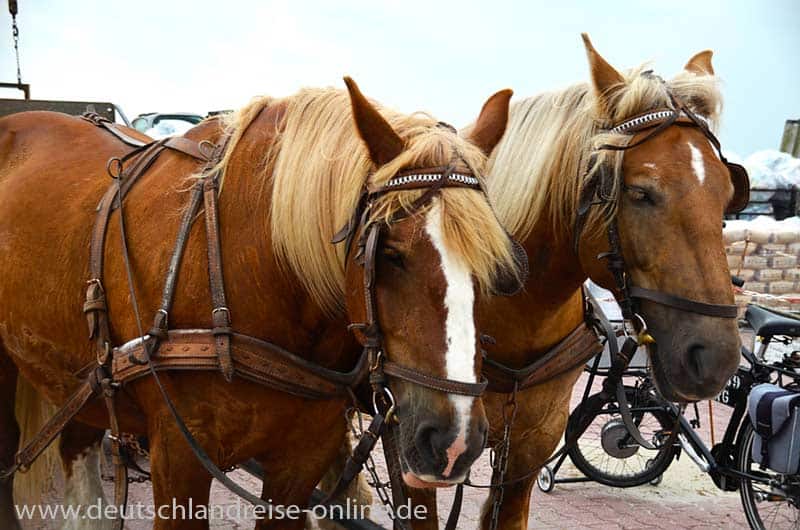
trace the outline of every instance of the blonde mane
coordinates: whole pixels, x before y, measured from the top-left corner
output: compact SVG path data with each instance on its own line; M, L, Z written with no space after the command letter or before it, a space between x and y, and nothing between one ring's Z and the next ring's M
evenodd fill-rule
M524 240L538 222L550 222L555 238L570 238L575 221L580 192L585 182L600 164L607 163L619 171L622 159L621 152L598 151L597 164L587 172L589 154L601 144L623 145L631 137L607 132L609 127L642 113L671 106L668 91L694 111L710 120L715 128L721 108L721 98L716 77L683 72L665 84L656 76L644 75L646 67L642 66L624 74L625 81L610 101L611 115L604 114L588 82L577 84L560 91L543 93L512 104L506 133L490 159L488 185L491 198L502 224L518 239ZM592 233L604 229L614 214L616 205L612 203L591 210L585 228Z
M305 89L284 100L258 99L229 118L225 126L231 137L226 155L220 164L223 173L238 142L248 127L267 105L285 103L286 110L278 129L280 134L265 156L263 174L255 176L266 183L270 198L269 231L276 257L284 268L298 277L312 298L326 311L335 312L342 309L343 301L345 256L343 246L330 244L332 236L347 220L353 212L364 186L379 187L402 169L443 166L459 157L480 177L486 165L486 158L480 150L448 129L437 126L437 121L424 114L403 115L387 109L379 110L405 142L406 150L382 168L374 168L355 126L349 96L345 90L329 89ZM508 238L483 194L474 190L449 188L442 191L441 199L444 244L462 258L484 291L492 284L498 267L512 267L514 262ZM388 193L374 205L373 214L387 219L421 195L420 190Z

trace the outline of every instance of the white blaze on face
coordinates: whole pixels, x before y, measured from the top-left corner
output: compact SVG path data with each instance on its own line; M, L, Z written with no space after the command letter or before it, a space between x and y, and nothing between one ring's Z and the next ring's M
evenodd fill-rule
M705 178L705 163L703 157L702 152L690 142L688 143L691 153L691 164L694 171L700 184L703 185Z
M447 314L445 326L446 338L446 377L453 380L471 383L476 383L475 365L476 349L475 339L476 335L474 319L474 289L472 276L468 268L458 256L453 254L445 247L442 231L442 217L439 199L435 200L427 215L426 224L426 231L432 244L440 255L441 268L446 282L444 305ZM474 398L469 396L454 395L450 394L449 398L454 407L459 428L457 437L447 452L448 465L442 476L448 477L456 460L466 449L467 432Z

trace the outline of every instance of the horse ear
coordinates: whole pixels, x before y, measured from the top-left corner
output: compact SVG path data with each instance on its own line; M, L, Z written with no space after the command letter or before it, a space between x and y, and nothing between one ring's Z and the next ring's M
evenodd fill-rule
M714 71L711 60L713 55L713 50L705 50L696 54L688 60L684 68L687 71L699 75L714 75Z
M359 134L366 145L372 161L379 167L383 166L401 153L404 149L404 143L400 137L378 111L361 92L355 82L349 77L344 77L344 81L347 87L350 96L354 119Z
M615 92L621 88L625 82L624 77L615 69L596 51L591 42L587 33L581 33L589 62L592 81L596 96L601 107L606 112L611 111L611 100Z
M491 96L485 103L482 108L479 116L469 135L468 140L479 148L488 156L500 140L505 132L508 120L509 108L509 101L513 94L512 89L504 89Z

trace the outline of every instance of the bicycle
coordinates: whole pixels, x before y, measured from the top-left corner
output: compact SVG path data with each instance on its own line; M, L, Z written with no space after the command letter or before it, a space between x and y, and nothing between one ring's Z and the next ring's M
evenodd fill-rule
M681 450L702 470L710 475L716 486L726 491L739 491L747 520L752 528L800 528L800 475L787 475L776 473L752 461L752 447L755 435L751 422L746 418L748 394L754 386L763 383L773 383L785 388L800 391L800 351L787 351L777 362L766 361L765 355L770 344L781 343L789 346L800 334L800 320L751 304L744 318L762 342L756 354L742 346L742 356L747 364L740 367L715 401L733 409L722 441L709 449L697 433L699 418L695 404L695 419L689 421L677 406L664 400L655 390L646 370L628 370L625 375L635 377L635 383L624 385L634 422L648 439L653 449L647 449L635 441L619 418L619 406L611 400L596 414L594 428L589 430L587 443L577 443L551 467L544 466L536 483L543 492L551 491L554 484L590 480L616 487L628 487L657 482ZM567 456L587 478L555 479L555 474ZM599 368L599 356L590 370L590 379L584 398L588 395L594 377L603 373ZM667 443L676 424L680 428L675 443ZM591 443L592 432L600 442L600 449Z

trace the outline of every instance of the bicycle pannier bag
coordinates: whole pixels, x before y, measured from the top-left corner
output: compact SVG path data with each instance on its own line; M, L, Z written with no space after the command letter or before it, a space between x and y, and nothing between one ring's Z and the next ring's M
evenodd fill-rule
M749 416L755 431L755 436L752 448L752 457L754 461L779 473L790 474L797 474L800 467L800 393L784 389L773 384L760 384L753 388L748 399Z

